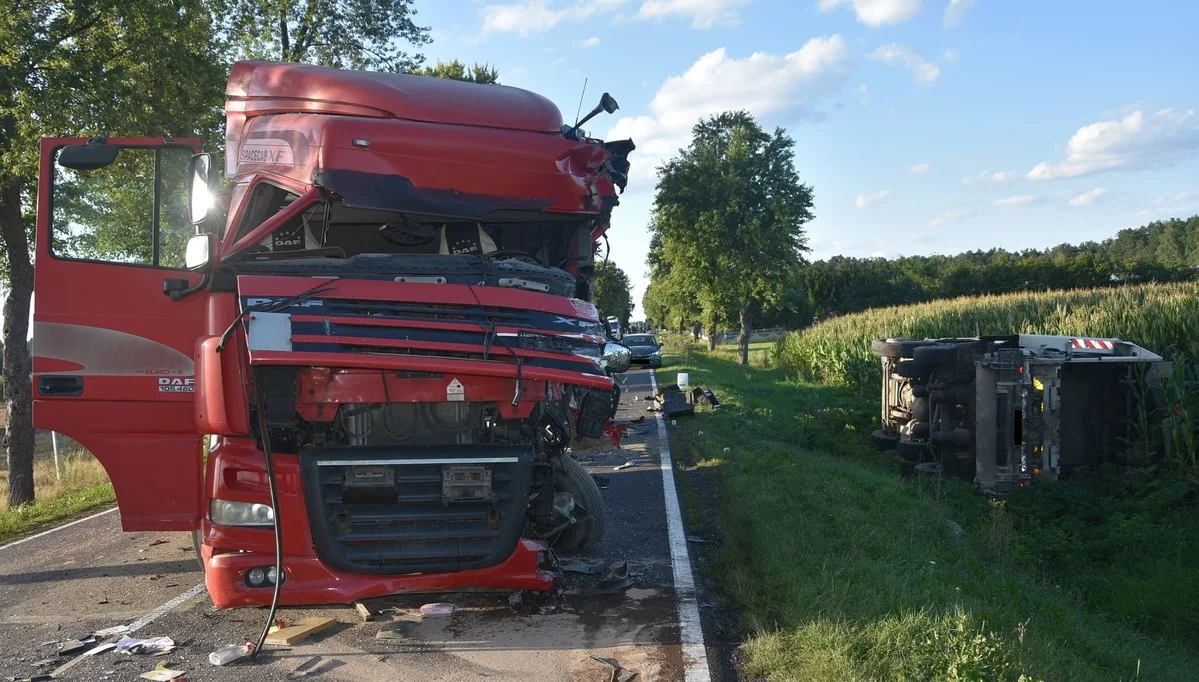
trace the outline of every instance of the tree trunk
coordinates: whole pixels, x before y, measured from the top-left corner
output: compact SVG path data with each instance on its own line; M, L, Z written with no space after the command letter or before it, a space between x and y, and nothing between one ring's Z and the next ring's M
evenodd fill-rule
M740 331L738 339L740 363L744 366L748 366L748 358L750 331L750 318L748 310L748 303L742 305L740 312Z
M709 325L707 337L709 351L714 351L716 347L716 336L717 330L715 324L711 324L713 325Z
M279 20L281 52L281 61L298 61L290 56L290 45L287 21L286 8L281 6Z
M34 500L33 468L34 436L32 413L32 396L27 339L31 298L33 290L33 272L26 233L21 214L21 199L24 185L19 181L12 181L0 189L0 225L8 256L7 295L3 304L4 321L3 326L3 392L7 413L7 427L4 438L9 468L9 507L14 507Z

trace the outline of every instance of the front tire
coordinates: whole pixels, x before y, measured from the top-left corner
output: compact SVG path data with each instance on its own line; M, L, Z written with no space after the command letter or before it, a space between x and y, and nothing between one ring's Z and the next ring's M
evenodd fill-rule
M561 467L555 469L555 489L571 493L574 497L577 522L568 527L551 540L551 545L558 552L575 552L600 543L604 535L606 526L603 500L598 485L582 465L566 453L558 457Z

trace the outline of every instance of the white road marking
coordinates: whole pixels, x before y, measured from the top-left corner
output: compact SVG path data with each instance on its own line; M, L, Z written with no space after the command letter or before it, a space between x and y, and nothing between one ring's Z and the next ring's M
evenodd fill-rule
M108 514L118 510L117 506L78 520L67 523L5 545L0 546L0 550L4 550L64 529Z
M659 445L673 577L678 607L685 680L689 682L709 682L711 678L694 581L675 482L665 419L659 411L656 415ZM657 393L656 372L650 369L651 391Z
M129 625L128 634L132 634L173 609L193 598L205 589L205 585L201 583L174 598L138 619Z

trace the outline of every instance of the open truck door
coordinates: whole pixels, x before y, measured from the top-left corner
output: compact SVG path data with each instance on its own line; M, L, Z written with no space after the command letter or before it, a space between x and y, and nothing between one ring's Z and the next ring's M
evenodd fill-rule
M202 442L195 425L193 347L203 328L205 295L174 297L165 294L198 284L202 274L185 269L186 244L196 231L188 211L188 162L198 150L198 140L173 141L160 138L117 138L107 139L49 138L42 141L37 206L33 354L35 427L65 434L82 444L102 463L114 485L124 530L189 530L199 527L202 493Z

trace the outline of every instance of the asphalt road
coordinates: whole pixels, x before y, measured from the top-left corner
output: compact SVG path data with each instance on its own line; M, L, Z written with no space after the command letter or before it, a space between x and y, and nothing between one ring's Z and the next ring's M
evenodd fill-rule
M186 672L188 680L278 680L315 655L323 658L311 680L610 680L611 670L590 657L612 658L639 680L705 680L704 647L691 644L685 657L681 637L695 641L697 627L681 635L659 448L659 427L642 398L650 392L650 372L638 369L624 375L625 387L618 422L646 416L643 422L632 425L622 450L581 453L580 461L609 480L604 491L608 524L604 542L585 554L608 562L627 562L635 583L632 588L604 594L597 577L568 574L563 595L525 595L517 608L509 603L510 592L390 597L368 602L381 615L365 624L350 607L281 609L285 622L316 615L337 619L337 627L288 648L267 647L255 662L217 668L208 663L207 654L222 645L257 639L266 609L214 610L208 600L188 535L176 533L121 533L116 512L104 514L0 550L0 678L23 678L52 671L72 658L57 656L57 642L116 625L137 625L137 637L170 636L179 647L164 658L107 652L83 659L58 677L70 680L133 680L161 663ZM461 608L454 616L421 619L417 608L430 601L451 601ZM378 639L377 632L399 630L397 638ZM637 466L617 472L615 465L635 459Z

